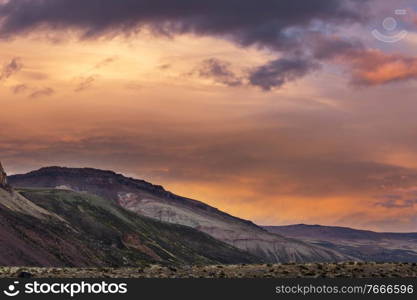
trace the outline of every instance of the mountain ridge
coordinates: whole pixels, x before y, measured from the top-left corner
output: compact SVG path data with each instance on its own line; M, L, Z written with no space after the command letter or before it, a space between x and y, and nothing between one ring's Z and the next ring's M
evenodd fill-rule
M9 180L13 182L19 181L19 179L23 176L27 178L33 175L37 177L43 173L55 172L64 170L68 172L72 172L81 170L90 174L98 175L110 175L116 177L125 183L131 183L138 184L139 186L147 191L156 193L168 198L181 202L182 201L187 201L190 203L192 203L198 207L203 209L207 209L224 215L257 227L259 227L251 221L234 216L224 212L203 202L186 197L180 196L168 191L161 185L156 185L144 180L126 176L120 173L110 170L104 170L93 168L86 167L84 168L73 168L57 166L51 166L49 167L43 167L33 171L23 174L14 174L9 176Z
M154 263L165 265L176 264L251 263L260 261L258 258L215 239L206 234L185 226L164 223L134 214L116 205L100 205L108 201L95 196L72 191L49 189L17 189L12 193L0 188L0 265L7 266L88 267L104 267L141 266ZM11 203L16 202L31 203L27 211L16 210ZM5 207L4 203L10 203Z
M317 225L295 224L297 225L277 226L262 226L267 230L274 233L280 234L332 249L336 250L361 260L369 261L388 262L417 262L417 233L376 232L368 230L362 230L345 227Z
M194 264L215 264L248 263L261 262L259 258L219 241L204 233L185 226L165 223L138 215L97 196L68 190L39 188L35 189L14 189L7 182L7 175L2 168L0 174L3 184L0 188L0 265L7 266L66 267L104 267L141 266L153 263L165 265Z
M18 187L34 188L39 187L66 189L97 195L139 215L149 217L160 221L188 226L208 234L214 238L254 255L269 262L307 262L340 261L352 260L352 257L342 254L334 250L315 245L269 232L250 221L237 218L199 201L179 196L167 191L161 186L151 184L145 181L126 177L111 171L106 171L90 168L47 167L24 174L9 176L9 182Z
M342 237L355 237L355 234L360 234L362 238L367 235L370 237L380 238L385 237L395 237L397 236L417 238L417 232L389 232L391 231L383 232L364 229L359 229L350 227L342 226L332 226L316 224L307 224L299 223L301 224L281 225L267 225L261 226L267 230L270 228L280 228L284 231L293 229L306 230L320 230L324 233L327 231L339 232L337 233L346 235Z

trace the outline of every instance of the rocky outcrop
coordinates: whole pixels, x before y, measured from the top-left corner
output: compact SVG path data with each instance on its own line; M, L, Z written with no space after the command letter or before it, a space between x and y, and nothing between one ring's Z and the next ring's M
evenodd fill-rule
M7 175L2 166L1 161L0 164L0 188L8 188L7 179Z

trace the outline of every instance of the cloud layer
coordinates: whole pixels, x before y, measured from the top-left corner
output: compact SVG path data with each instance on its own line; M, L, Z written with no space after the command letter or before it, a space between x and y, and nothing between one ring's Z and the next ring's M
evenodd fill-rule
M178 34L189 33L201 36L211 36L229 40L243 47L253 46L274 51L279 54L280 58L253 70L248 79L251 84L266 90L276 87L281 87L285 82L294 80L307 74L314 69L318 62L326 58L323 52L320 59L309 56L312 45L306 45L304 38L313 32L318 33L317 29L313 29L315 23L324 27L329 24L335 25L364 22L368 1L348 0L264 0L261 4L252 0L236 0L224 1L218 0L199 2L188 0L163 1L159 0L127 0L123 1L103 0L84 1L80 0L14 0L0 6L0 16L1 20L0 37L11 37L36 30L59 29L73 29L78 31L82 38L89 39L122 34L127 35L147 27L155 34L172 36ZM231 74L223 74L223 79L227 76L225 84L235 86L240 82L235 79L228 83ZM222 70L212 62L211 67L214 72L224 72L224 65Z
M320 63L327 62L336 56L345 60L345 64L352 73L352 82L364 85L377 85L415 78L417 73L416 58L403 56L386 56L371 49L366 49L358 40L338 39L328 35L325 28L356 23L365 24L369 13L368 0L361 1L355 0L266 0L260 5L254 0L207 1L200 3L190 0L176 0L167 2L160 0L127 0L123 1L103 0L15 0L0 4L0 37L10 37L38 30L76 29L82 38L91 39L122 34L128 35L145 28L152 30L153 34L170 36L178 34L189 33L201 36L211 36L229 40L243 47L253 46L276 52L279 57L266 65L255 68L247 74L247 82L264 90L269 90L280 87L287 82L304 76L315 70ZM238 86L242 83L240 78L234 78L225 65L213 60L206 61L202 75L212 77L229 86ZM5 69L0 78L6 78L11 70ZM109 59L102 64L111 63L113 59Z

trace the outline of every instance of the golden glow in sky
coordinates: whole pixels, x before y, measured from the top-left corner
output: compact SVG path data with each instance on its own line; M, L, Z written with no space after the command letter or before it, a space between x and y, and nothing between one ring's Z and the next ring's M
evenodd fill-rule
M412 21L408 23L409 39L391 45L372 40L366 28L355 23L341 30L339 23L328 36L319 36L318 31L308 32L303 40L309 48L308 57L283 38L276 45L257 31L247 35L240 34L247 28L216 32L217 28L172 29L167 35L153 25L141 31L118 34L107 28L93 36L83 37L82 27L95 27L84 20L64 20L51 28L44 24L53 21L46 19L31 32L24 24L4 23L0 51L0 159L11 174L52 165L109 169L160 184L178 194L198 199L234 215L268 225L307 223L347 226L389 231L417 231L417 124L416 120L417 64ZM298 30L293 23L284 33L290 36ZM359 47L357 41L347 41L347 36L354 36L365 43ZM255 33L261 36L255 43L251 40ZM6 12L0 5L0 19Z

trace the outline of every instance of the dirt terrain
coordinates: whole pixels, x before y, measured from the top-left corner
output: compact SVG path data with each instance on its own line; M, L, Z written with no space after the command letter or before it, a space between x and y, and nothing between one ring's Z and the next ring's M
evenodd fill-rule
M385 263L381 264L373 263L350 262L345 263L329 264L330 263L311 264L285 264L241 265L221 265L199 266L165 267L157 265L153 265L143 268L28 268L6 267L0 268L0 278L8 277L33 278L298 278L315 278L322 277L333 278L337 277L348 278L371 278L400 277L417 278L417 263Z

